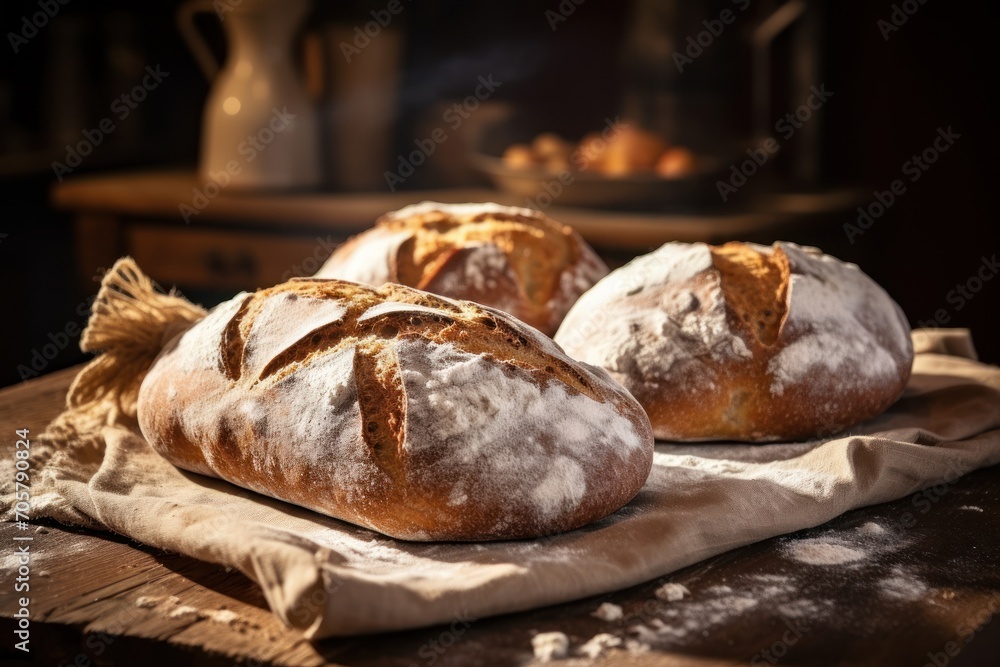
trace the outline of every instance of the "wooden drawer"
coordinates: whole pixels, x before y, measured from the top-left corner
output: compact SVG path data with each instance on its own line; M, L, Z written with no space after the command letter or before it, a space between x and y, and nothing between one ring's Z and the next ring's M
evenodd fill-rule
M301 236L235 231L180 229L132 222L124 227L126 251L136 260L140 268L163 286L179 285L192 289L223 290L252 290L273 285L292 277L312 275L342 239L333 237Z

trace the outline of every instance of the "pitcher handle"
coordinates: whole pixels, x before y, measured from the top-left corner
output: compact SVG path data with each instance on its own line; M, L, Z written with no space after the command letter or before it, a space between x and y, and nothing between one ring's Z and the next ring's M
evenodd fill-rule
M806 0L788 0L761 22L752 32L752 56L751 60L752 92L752 119L755 138L761 140L766 137L769 126L770 101L771 95L770 50L776 37L801 18L806 8Z
M195 24L194 17L201 13L217 13L212 0L190 0L179 6L176 17L177 25L181 36L194 57L201 70L209 81L213 80L218 72L220 65Z

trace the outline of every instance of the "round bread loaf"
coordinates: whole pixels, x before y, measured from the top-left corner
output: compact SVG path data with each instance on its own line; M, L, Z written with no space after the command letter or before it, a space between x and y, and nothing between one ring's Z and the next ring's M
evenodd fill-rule
M908 322L898 305L858 267L797 244L780 242L771 247L739 243L721 245L670 243L614 271L577 302L556 335L556 341L574 358L603 367L638 399L648 413L657 439L686 441L711 440L765 441L806 439L835 433L881 413L899 397L909 378L913 354Z
M137 411L141 431L153 448L178 467L227 480L240 486L405 540L483 540L531 537L571 529L600 519L626 504L641 488L652 466L653 438L647 417L637 402L602 370L570 360L551 340L500 311L391 284L378 289L337 280L299 279L224 302L166 345L139 388Z
M382 216L371 229L352 238L337 249L316 275L378 286L393 282L452 298L468 300L503 310L548 335L553 334L568 310L578 297L609 272L607 266L573 229L531 209L507 207L492 203L451 205L425 201Z

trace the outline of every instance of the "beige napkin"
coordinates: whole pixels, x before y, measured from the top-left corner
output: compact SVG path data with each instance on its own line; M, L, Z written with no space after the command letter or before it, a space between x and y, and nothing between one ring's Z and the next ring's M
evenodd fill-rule
M180 471L158 456L120 415L111 414L82 423L57 423L34 447L33 515L120 533L147 544L237 568L260 584L273 611L286 623L302 630L308 638L368 633L459 621L533 608L624 588L754 541L820 524L852 508L886 502L1000 461L1000 369L976 362L968 332L922 330L913 334L917 350L913 376L904 397L883 416L832 440L796 444L657 446L653 469L645 488L630 505L596 525L543 539L495 543L404 543L215 480ZM5 520L12 520L10 487L1 488L0 505ZM6 460L0 467L3 481L13 477Z

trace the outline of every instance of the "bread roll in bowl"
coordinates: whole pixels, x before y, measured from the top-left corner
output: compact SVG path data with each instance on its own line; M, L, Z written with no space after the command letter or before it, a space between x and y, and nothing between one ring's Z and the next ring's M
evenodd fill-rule
M749 441L800 440L836 433L881 413L899 397L909 378L913 355L909 325L899 306L857 266L792 243L777 242L771 247L736 242L714 247L704 244L669 243L609 274L573 306L554 339L573 357L604 368L639 400L649 415L656 438L680 441L728 440Z
M251 294L240 294L173 339L154 362L139 389L137 412L141 432L154 449L179 468L215 477L398 538L410 540L486 540L532 537L575 528L603 518L626 504L641 488L651 468L654 441L647 417L637 402L602 370L572 361L548 338L503 312L391 284L378 289L338 280L298 279Z
M492 203L449 204L425 202L383 215L373 228L348 240L334 252L315 277L340 279L378 286L391 281L451 298L468 300L502 310L551 336L575 300L609 271L606 265L575 231L535 210L503 206Z

